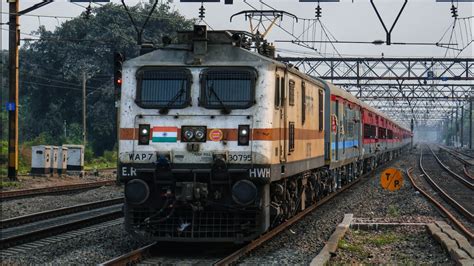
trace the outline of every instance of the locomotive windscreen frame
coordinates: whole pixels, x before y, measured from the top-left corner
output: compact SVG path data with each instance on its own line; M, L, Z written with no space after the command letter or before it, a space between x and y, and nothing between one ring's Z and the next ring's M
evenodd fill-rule
M137 87L136 104L143 108L166 108L181 109L190 105L190 93L192 76L190 70L183 68L171 68L147 67L143 67L137 71Z
M200 102L201 106L210 109L218 109L222 108L237 109L245 109L251 107L255 102L255 84L257 76L255 70L248 68L210 68L204 70L201 75L201 93Z

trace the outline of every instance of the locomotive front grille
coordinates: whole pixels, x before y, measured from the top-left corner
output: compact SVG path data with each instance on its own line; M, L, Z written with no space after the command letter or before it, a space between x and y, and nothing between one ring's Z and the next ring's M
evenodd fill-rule
M176 209L170 217L164 220L166 213L158 217L154 217L148 222L143 222L147 218L153 216L155 209L142 208L137 208L129 209L131 227L138 231L145 231L149 237L157 240L206 241L242 241L249 240L259 234L260 225L258 221L259 214L258 210L254 209L236 212L221 210L215 210L193 211L190 209Z

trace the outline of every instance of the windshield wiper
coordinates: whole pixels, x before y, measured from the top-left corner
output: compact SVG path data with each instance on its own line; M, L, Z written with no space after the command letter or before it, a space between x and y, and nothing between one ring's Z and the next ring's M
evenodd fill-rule
M169 112L169 108L184 94L186 90L185 89L185 80L182 80L181 87L180 91L170 100L166 106L160 109L160 114L166 114Z
M214 83L211 83L208 88L209 88L210 92L214 94L216 98L219 102L221 106L222 110L224 114L230 114L231 111L228 108L223 102L217 94L214 89L213 84Z

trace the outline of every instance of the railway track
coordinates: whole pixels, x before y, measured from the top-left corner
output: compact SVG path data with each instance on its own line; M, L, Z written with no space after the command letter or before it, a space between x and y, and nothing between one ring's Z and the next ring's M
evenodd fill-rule
M462 183L467 187L472 190L474 189L474 185L472 181L473 180L469 180L459 175L452 170L440 160L440 159L435 153L429 145L428 147L431 153L434 157L440 166L452 176Z
M87 189L95 188L103 186L115 185L117 181L113 180L107 180L105 181L101 181L85 183L76 184L59 186L39 188L19 190L4 191L0 191L0 200L11 199L23 197L27 197L41 195L61 193L70 192L74 192Z
M469 172L469 168L473 167L474 165L474 156L452 149L441 145L437 145L442 149L444 150L448 153L451 154L454 158L462 163L463 163L463 171L466 176L471 179L474 179L474 175L473 175Z
M433 162L433 159L426 155L424 160L423 149L420 154L419 166L424 175L425 180L429 183L431 187L437 191L442 198L464 216L471 222L474 222L474 219L472 202L474 202L473 193L472 189L466 188L464 184L456 179L447 177L442 175L443 170L439 171L435 168L439 167L437 162ZM430 168L430 172L426 170ZM425 165L422 165L424 161Z
M10 247L66 232L80 228L122 217L123 215L122 208L123 202L123 198L118 198L87 204L78 205L70 207L18 217L1 221L0 249L5 249Z
M446 147L447 146L438 145L440 148L445 150L459 160L465 164L469 165L470 166L474 165L474 156L470 155L466 153L461 152L457 150Z
M290 219L269 231L251 242L228 255L215 260L211 263L218 266L233 264L251 251L259 247L280 233L285 230L308 214L312 212L317 208L326 203L351 187L358 183L363 179L375 173L377 169L363 175L352 182L346 185L341 189L335 193L331 194L327 196L317 203L306 209ZM156 243L153 243L123 255L110 260L99 265L107 266L141 264L148 265L157 264L161 262L156 257L157 249L160 249L160 244ZM383 167L387 164L385 164L379 167Z
M424 189L418 184L417 184L413 175L414 168L410 168L406 170L407 176L408 176L410 181L417 191L418 191L423 195L436 206L439 210L445 214L448 219L452 221L454 225L466 235L471 243L474 239L474 234L457 218L453 215L454 214L442 205L444 204L441 203L432 196Z
M0 220L0 229L3 229L43 220L75 213L86 211L109 206L117 204L123 203L124 199L123 197L119 197L113 199L97 201L93 202L66 207L25 215L2 220Z

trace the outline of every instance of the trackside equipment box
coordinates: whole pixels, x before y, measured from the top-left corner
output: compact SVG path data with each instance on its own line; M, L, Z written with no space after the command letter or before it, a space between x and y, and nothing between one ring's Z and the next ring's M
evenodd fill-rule
M58 165L57 169L58 175L63 175L67 174L67 164L68 148L64 146L60 146L59 148L58 146Z
M51 175L57 175L58 161L58 146L51 146L51 158L50 163L51 161L50 170Z
M84 164L84 146L82 145L73 145L70 144L66 145L62 145L67 148L68 148L67 157L67 170L69 174L78 175L79 175L83 174Z
M51 146L44 145L40 145L38 146L33 146L32 148L31 175L48 175L50 174L51 162Z

